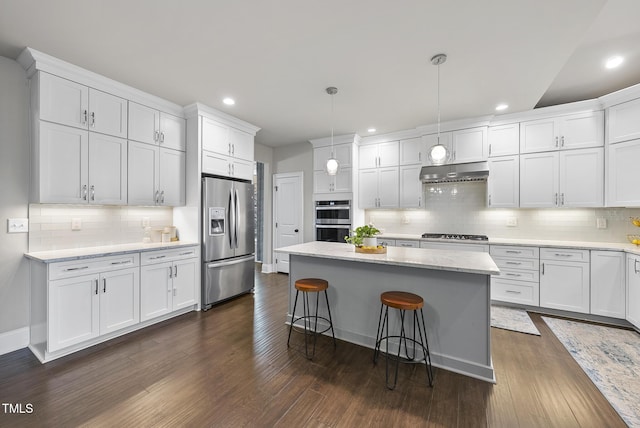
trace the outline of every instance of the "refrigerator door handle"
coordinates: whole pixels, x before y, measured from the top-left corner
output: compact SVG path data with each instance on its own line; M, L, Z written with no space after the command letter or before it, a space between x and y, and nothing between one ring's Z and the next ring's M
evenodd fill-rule
M233 265L245 262L249 260L251 260L255 258L253 254L240 258L228 261L222 262L214 262L206 264L207 269L208 268L215 268Z
M229 226L229 245L231 249L235 248L233 242L233 237L235 229L235 224L236 216L234 208L235 208L233 201L233 189L231 189L229 193L229 212L228 216Z
M234 230L235 244L235 248L238 248L238 224L239 220L238 205L239 197L237 188L234 188L235 194L234 203L235 221Z

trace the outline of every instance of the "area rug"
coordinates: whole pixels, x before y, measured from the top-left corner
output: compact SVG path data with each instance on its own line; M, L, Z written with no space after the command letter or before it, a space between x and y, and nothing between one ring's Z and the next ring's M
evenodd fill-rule
M535 335L541 335L526 311L519 309L493 305L491 307L491 326L494 327L513 331Z
M561 319L541 317L575 360L607 399L629 427L640 427L640 407L637 402L640 395L640 335L633 331L626 330Z

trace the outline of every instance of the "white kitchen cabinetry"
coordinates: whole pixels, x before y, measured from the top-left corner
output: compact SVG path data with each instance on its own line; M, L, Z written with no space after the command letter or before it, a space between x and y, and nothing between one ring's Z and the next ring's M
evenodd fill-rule
M640 256L636 255L627 254L627 258L626 297L626 319L638 329L640 329Z
M489 252L490 249L488 244L475 244L452 242L440 242L428 241L422 240L424 241L420 241L420 248L443 250L466 251L485 252Z
M149 252L142 255L140 280L141 288L141 321L152 319L186 307L196 305L196 270L200 267L196 249L180 249Z
M519 182L519 155L513 156L506 156L490 158L488 162L489 168L489 172L487 192L488 206L492 208L517 208L519 205L519 197L520 193Z
M404 165L399 167L399 178L400 182L399 191L399 204L400 208L419 208L423 206L423 198L422 194L423 186L420 177L420 171L422 167L419 163L418 165Z
M382 143L363 145L359 146L359 168L362 169L381 168L395 166L399 165L399 141L391 141Z
M139 256L135 254L131 255L94 258L80 261L53 263L46 267L48 282L48 312L46 351L53 352L139 323Z
M608 158L607 177L608 179L607 206L617 207L621 206L626 207L636 207L640 206L640 185L638 185L638 168L640 157L640 139L636 139L616 144L610 144L608 148Z
M395 246L399 247L410 248L419 248L420 246L420 241L416 240L396 240L395 242Z
M452 134L452 160L448 163L461 163L481 161L487 160L488 156L487 126L479 127L453 131Z
M127 100L48 73L40 72L38 93L39 119L64 125L123 138L127 138Z
M359 172L359 207L364 209L369 208L397 208L399 201L398 189L399 189L399 167L389 167L385 168L361 169Z
M335 144L333 147L329 146L314 147L313 151L314 161L314 171L325 171L326 161L333 155L338 162L340 169L348 168L352 168L352 150L353 152L352 144Z
M44 121L40 121L35 139L33 194L35 201L40 203L111 204L123 205L127 203L127 142L123 139Z
M623 252L609 251L598 251L592 250L590 261L590 312L593 314L623 319L625 318L625 255Z
M340 168L335 176L328 175L325 171L314 171L314 193L352 192L352 168Z
M526 247L495 245L490 245L490 254L500 270L500 275L491 277L491 300L538 306L540 302L539 297L539 247Z
M540 306L550 308L583 313L590 313L590 274L589 251L563 248L541 248L540 253Z
M640 138L640 99L637 99L612 106L607 110L607 114L608 124L607 128L608 136L608 143L612 144Z
M597 207L603 205L604 174L603 169L603 148L593 148L577 150L545 152L520 155L520 208L570 207Z
M128 136L129 140L158 145L162 147L185 151L186 149L186 123L185 119L136 103L130 101L128 113Z
M400 140L399 144L400 154L399 163L401 166L406 165L422 164L426 157L426 153L422 138L420 136L415 138Z
M577 114L520 122L520 153L531 153L555 150L560 150L593 147L599 147L604 145L604 115L602 111L592 111Z
M129 205L154 205L177 206L184 205L186 198L185 180L186 166L186 159L185 152L163 148L153 145L130 141L128 149L129 164L128 189Z
M205 116L201 116L201 140L203 152L202 157L202 172L205 173L249 180L253 179L254 141L254 135L231 127Z
M313 151L314 171L314 193L322 194L340 192L352 192L352 153L353 149L352 144L337 144L332 147L326 146L314 147ZM327 159L332 156L332 152L339 164L339 168L337 174L333 176L327 174L325 168Z
M513 155L519 155L519 146L520 130L519 123L514 123L505 125L491 126L488 129L488 142L489 146L488 151L488 156L490 157Z
M396 241L395 239L391 239L381 238L379 236L377 240L379 245L382 245L386 247L392 247L396 246Z

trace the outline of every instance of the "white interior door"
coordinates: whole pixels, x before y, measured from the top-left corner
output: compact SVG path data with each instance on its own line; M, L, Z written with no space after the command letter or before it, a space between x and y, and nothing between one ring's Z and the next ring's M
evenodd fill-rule
M289 255L278 252L277 249L288 246L302 243L304 234L303 229L303 172L274 174L273 210L274 214L274 245L275 267L277 272L289 273Z

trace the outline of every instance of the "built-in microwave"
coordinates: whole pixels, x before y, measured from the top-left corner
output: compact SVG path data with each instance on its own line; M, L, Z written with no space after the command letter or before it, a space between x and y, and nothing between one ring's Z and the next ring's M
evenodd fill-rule
M335 201L316 201L315 206L315 225L351 225L351 200L337 200Z

